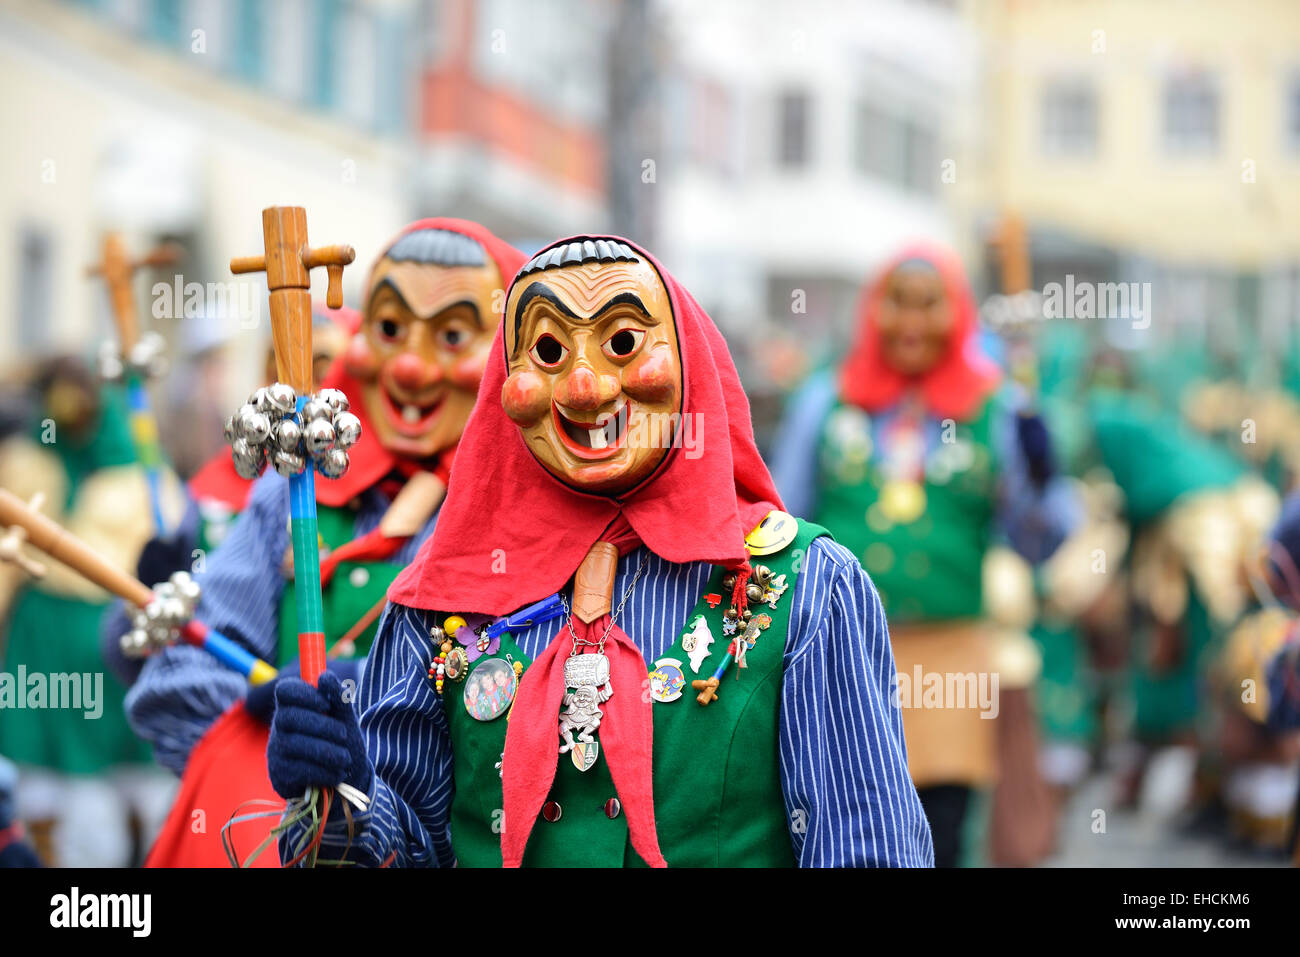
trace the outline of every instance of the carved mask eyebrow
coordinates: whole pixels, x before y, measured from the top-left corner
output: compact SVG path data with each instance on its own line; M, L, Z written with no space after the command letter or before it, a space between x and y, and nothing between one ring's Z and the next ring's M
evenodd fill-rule
M539 281L534 281L521 294L515 310L516 320L512 328L514 344L511 354L512 359L517 354L520 346L519 333L519 322L528 306L535 300L542 299L549 303L557 310L575 323L598 321L607 311L620 305L632 305L648 319L653 317L638 295L631 292L622 292L608 300L588 319L579 316L568 307L550 287Z

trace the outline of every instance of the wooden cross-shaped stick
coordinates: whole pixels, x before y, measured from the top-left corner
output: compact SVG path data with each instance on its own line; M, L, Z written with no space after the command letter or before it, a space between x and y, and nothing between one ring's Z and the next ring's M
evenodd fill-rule
M90 276L102 275L108 288L114 321L118 331L120 353L127 356L139 338L139 324L134 302L132 280L134 272L141 267L167 265L178 261L183 250L175 243L161 244L139 259L130 260L121 234L109 233L104 236L101 262L87 267L86 274Z
M311 339L312 323L310 270L323 265L329 274L326 301L329 308L340 308L343 304L341 283L343 268L354 261L356 251L349 245L339 245L311 248L308 243L306 215L302 207L270 207L263 211L264 255L232 258L229 266L234 274L265 272L267 276L273 340L278 380L287 383L301 396L311 393L314 387Z

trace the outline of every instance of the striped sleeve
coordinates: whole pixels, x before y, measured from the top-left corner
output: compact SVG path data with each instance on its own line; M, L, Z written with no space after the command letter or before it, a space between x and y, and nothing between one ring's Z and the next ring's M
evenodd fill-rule
M208 626L247 647L264 660L274 660L278 605L284 582L278 563L288 545L287 517L288 513L287 482L274 472L257 481L248 507L240 516L222 547L206 558L206 568L194 575L203 590L196 616ZM175 645L149 657L124 702L128 720L134 732L153 746L157 761L178 774L182 773L191 751L215 720L247 691L245 678L221 665L204 650L186 645Z
M848 550L824 538L812 543L796 585L782 696L780 739L781 772L796 859L804 867L933 866L933 848L928 823L909 774L900 712L891 693L895 670L884 611L871 581Z

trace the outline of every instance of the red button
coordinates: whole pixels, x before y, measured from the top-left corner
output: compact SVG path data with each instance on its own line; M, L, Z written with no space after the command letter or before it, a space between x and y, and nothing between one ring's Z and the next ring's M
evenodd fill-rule
M558 802L552 801L546 801L542 808L542 815L545 820L551 823L557 822L562 817L562 807Z
M621 812L621 804L617 798L611 798L604 804L604 812L608 818L612 820L618 817Z

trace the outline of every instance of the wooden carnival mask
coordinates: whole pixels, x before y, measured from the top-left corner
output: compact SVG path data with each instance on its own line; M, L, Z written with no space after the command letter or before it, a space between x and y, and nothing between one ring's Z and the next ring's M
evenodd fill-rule
M941 276L931 264L922 260L908 260L894 269L885 281L876 319L883 359L896 371L910 377L921 376L933 369L946 354L954 324L954 313Z
M502 406L521 431L528 449L548 471L565 483L584 491L615 495L630 490L651 474L666 457L680 415L683 389L681 360L670 297L655 268L623 244L602 241L598 253L590 241L558 247L524 268L511 291L505 340L508 376L502 388Z
M473 240L447 230L430 230L411 233L399 240L373 268L360 329L349 350L347 371L361 381L364 410L378 440L389 451L408 458L428 458L458 442L472 409L498 319L502 277L493 260ZM451 244L455 254L443 258L453 266L412 259L411 247L435 232L440 235L424 240L426 247L436 243ZM474 246L483 254L475 257Z

